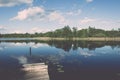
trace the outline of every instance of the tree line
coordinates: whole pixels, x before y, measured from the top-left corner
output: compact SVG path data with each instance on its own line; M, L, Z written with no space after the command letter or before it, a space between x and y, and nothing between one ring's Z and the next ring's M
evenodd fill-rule
M37 37L49 37L60 38L58 37L65 38L69 38L78 37L82 38L91 37L120 37L120 28L117 29L119 30L113 30L115 29L110 30L106 30L108 31L101 29L97 29L94 27L90 27L89 25L89 28L85 29L78 30L77 27L70 28L70 26L64 26L63 28L54 30L55 31L50 31L45 33L41 33L37 32L33 34L28 33L24 33L24 34L21 33L17 34L19 33L5 34L0 34L0 37L3 38L9 38L13 37L22 38L20 37L24 38L28 37L26 38L30 37L28 38Z

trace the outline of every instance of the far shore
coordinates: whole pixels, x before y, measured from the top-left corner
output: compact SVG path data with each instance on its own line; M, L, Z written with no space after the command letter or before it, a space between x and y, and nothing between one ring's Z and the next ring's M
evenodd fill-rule
M116 37L112 38L108 37L103 37L97 38L99 37L95 37L81 38L58 38L44 37L36 37L38 38L34 38L32 39L39 40L71 40L75 41L76 40L81 41L79 40L84 41L120 41L120 37Z
M31 38L0 38L0 41L4 41L17 40L40 40L44 41L55 40L60 40L58 41L66 40L70 40L77 41L75 40L80 41L120 41L120 37L94 37L80 38L75 38L77 37L71 38L60 38L46 37L35 37Z

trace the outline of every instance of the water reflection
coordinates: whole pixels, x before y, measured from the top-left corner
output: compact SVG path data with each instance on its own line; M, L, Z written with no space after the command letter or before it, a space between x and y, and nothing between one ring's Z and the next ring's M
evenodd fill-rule
M42 42L38 41L34 42L16 42L11 41L7 42L1 42L0 45L0 76L0 80L35 80L39 79L43 80L120 80L120 46L119 42L95 42L67 41L52 41Z
M6 60L5 58L4 60L2 56L0 56L0 80L26 80L24 78L25 72L21 70L22 68L22 64L20 64L18 60L10 57L6 56Z
M43 45L47 44L50 46L55 46L56 48L60 48L66 50L64 51L69 51L71 48L75 50L77 50L78 47L83 48L88 48L90 50L96 50L94 49L99 48L109 45L107 46L111 46L113 49L117 46L118 47L120 47L120 41L115 42L113 41L104 41L106 42L101 41L103 42L99 41L94 42L96 41L44 41L30 40L19 40L15 41L17 40L12 41L14 40L11 40L7 41L0 41L0 43L6 42L9 43L15 43L15 45L20 45L20 43L23 43L21 45L25 44L28 45L26 44L31 44L31 42L34 42L36 44L32 45L33 48L33 46L37 48L37 47L41 45L42 47L42 44L38 44L41 43L46 43Z

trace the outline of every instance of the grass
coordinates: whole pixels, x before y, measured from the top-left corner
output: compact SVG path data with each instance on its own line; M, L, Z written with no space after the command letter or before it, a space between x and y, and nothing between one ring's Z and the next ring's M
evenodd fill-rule
M58 38L44 37L37 37L32 39L37 40L42 40L46 41L51 40L78 40L91 41L120 41L120 37L101 37L97 38L99 37L95 37L81 38Z
M30 40L36 40L45 41L56 40L60 41L65 40L71 40L76 41L74 40L81 41L120 41L120 37L93 37L81 38L77 37L71 38L59 38L45 37L36 37L32 38L4 38L0 39L0 41L15 41L13 40L18 41L27 40L25 41Z

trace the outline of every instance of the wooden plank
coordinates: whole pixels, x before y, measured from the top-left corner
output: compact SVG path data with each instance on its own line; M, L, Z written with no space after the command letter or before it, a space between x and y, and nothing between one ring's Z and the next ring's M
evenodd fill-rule
M24 66L23 70L26 72L25 79L28 80L49 80L48 71L47 65L46 65L43 63L34 63L32 64L26 64L22 65Z

